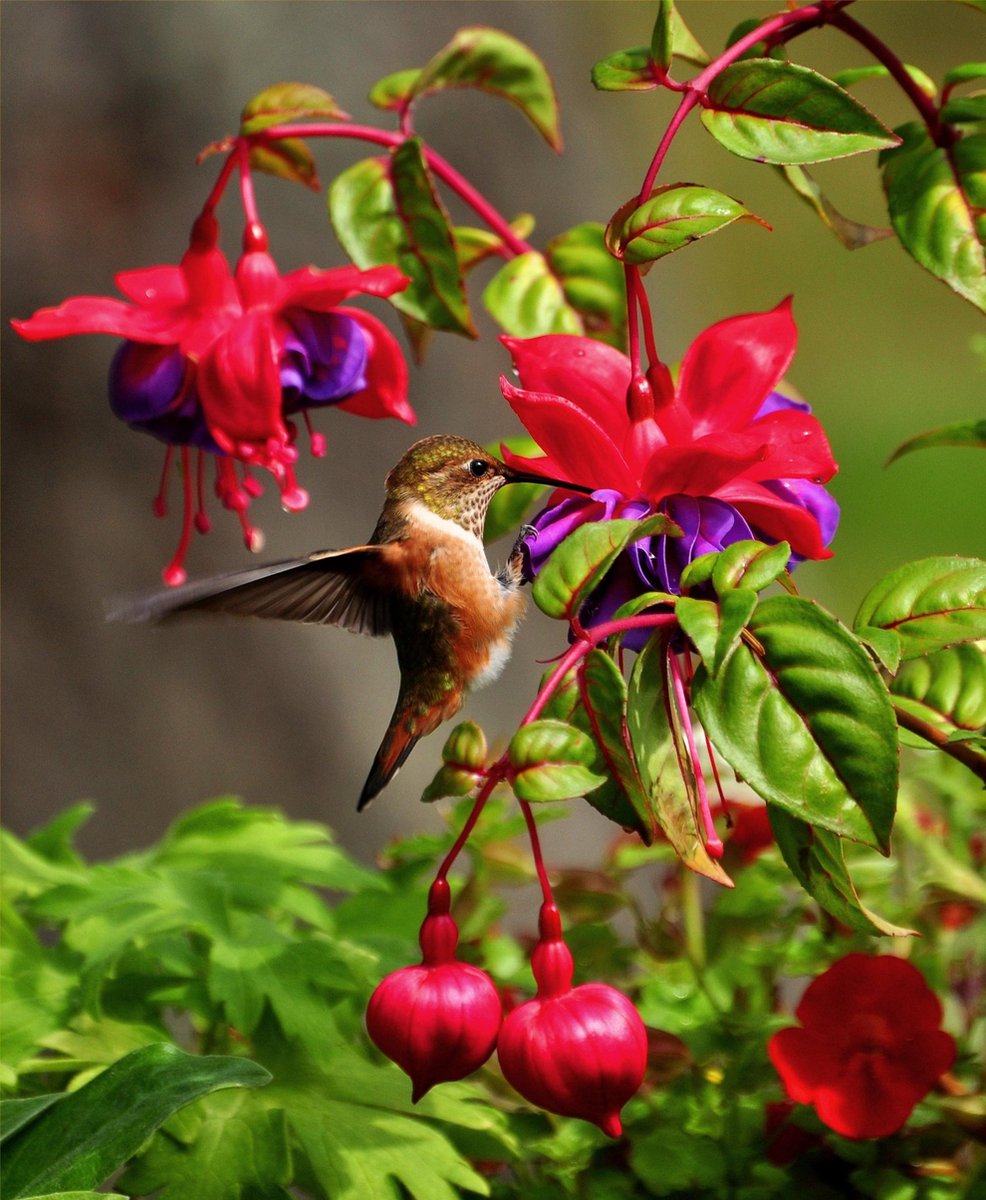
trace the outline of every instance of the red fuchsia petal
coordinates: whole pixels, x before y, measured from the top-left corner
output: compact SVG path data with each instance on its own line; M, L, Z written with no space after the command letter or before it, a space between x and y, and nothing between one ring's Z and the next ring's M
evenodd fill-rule
M271 441L287 445L287 432L281 417L281 388L270 314L259 312L246 314L213 344L202 360L197 375L198 391L210 431L221 448L237 457L246 458L261 466L273 467L278 460L272 459L268 447Z
M281 278L279 304L280 308L301 307L323 312L328 311L351 297L362 294L386 297L404 289L410 280L395 267L385 266L364 270L354 267L345 267L322 270L309 266L288 273Z
M501 375L500 384L503 395L533 438L558 468L562 477L577 480L591 486L612 488L634 496L639 490L638 481L632 476L620 450L610 436L614 421L607 427L600 424L575 403L562 396L518 389Z
M879 1056L872 1058L860 1056L843 1063L839 1078L830 1085L819 1089L812 1101L819 1117L829 1128L845 1137L860 1139L887 1136L899 1130L905 1123L919 1097L905 1095L895 1087L892 1075L888 1073L886 1060Z
M138 308L124 301L106 297L79 296L70 298L59 306L40 309L28 319L11 321L14 329L25 339L32 342L82 334L109 334L140 342L155 344L178 343L185 315L172 310L157 311Z
M667 446L654 453L641 483L643 492L652 503L657 503L667 495L719 496L724 488L761 460L766 451L762 445L742 445L736 452L721 445L729 439L719 439L717 446Z
M115 285L127 298L137 304L170 307L184 304L187 298L187 290L184 276L180 266L164 265L154 267L133 269L117 273L114 278Z
M748 522L773 541L788 540L794 552L807 559L822 560L832 557L832 552L823 545L821 532L817 519L803 508L785 501L754 481L738 479L721 487L716 494L717 498L732 504Z
M782 377L794 356L797 336L789 297L773 310L733 317L717 323L699 335L687 350L681 365L677 393L678 400L692 415L694 438L714 431L742 429L749 423L765 399Z
M368 341L368 354L366 370L367 387L338 403L338 408L356 415L372 418L393 417L413 426L417 421L417 417L407 398L408 384L408 372L407 365L399 344L384 323L374 316L356 308L341 307L337 310L356 321Z
M717 445L739 449L743 441L765 447L765 456L745 471L745 477L757 480L776 479L809 479L819 482L826 482L836 473L837 467L826 437L818 421L812 415L796 410L775 412L755 422L744 431L725 435L710 435L707 440ZM696 443L701 446L706 439Z
M617 445L622 445L629 423L626 407L626 394L631 375L629 359L613 347L592 339L574 335L557 334L528 339L501 337L511 356L524 390L567 398L594 422L608 431Z

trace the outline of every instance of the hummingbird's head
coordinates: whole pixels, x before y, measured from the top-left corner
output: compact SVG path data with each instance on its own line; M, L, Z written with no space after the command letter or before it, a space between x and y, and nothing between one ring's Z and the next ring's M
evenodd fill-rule
M493 497L502 486L515 482L534 482L569 487L574 491L587 492L591 489L536 475L515 471L472 440L452 435L437 435L415 442L386 477L387 501L402 505L417 502L439 516L456 522L481 540L487 511Z

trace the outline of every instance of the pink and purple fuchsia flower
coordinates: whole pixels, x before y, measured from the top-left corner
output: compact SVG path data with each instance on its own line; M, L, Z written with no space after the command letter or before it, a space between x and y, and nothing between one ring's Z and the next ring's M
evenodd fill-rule
M407 400L407 366L395 338L376 317L342 303L357 294L386 297L406 286L406 279L395 267L319 269L307 267L281 275L267 248L266 232L257 222L247 224L243 252L233 273L218 245L218 223L208 210L195 221L188 249L178 266L159 266L120 273L115 280L126 299L78 295L12 325L24 338L34 341L86 333L112 334L125 338L110 366L109 392L112 411L131 427L155 436L168 445L165 476L178 449L182 465L185 519L179 548L163 576L172 585L184 581L184 558L193 525L202 533L210 527L204 508L202 455L215 458L216 493L223 505L239 515L248 547L256 549L260 538L245 518L249 503L262 490L252 468L266 469L274 477L285 509L302 509L309 499L295 477L297 428L292 418L300 415L309 431L313 455L325 454L325 436L312 430L308 410L330 406L371 418L394 417L413 425L416 418ZM166 510L163 485L154 507L160 515ZM192 450L198 453L197 471L192 464Z
M685 354L676 386L667 385L652 397L648 386L631 414L627 399L631 381L631 363L622 353L600 342L567 334L524 340L504 338L522 386L501 378L502 393L545 453L535 461L505 453L511 464L596 483L594 494L550 503L532 520L537 534L528 541L530 575L535 576L556 546L582 523L665 513L682 529L682 537L656 536L637 541L624 553L580 616L584 625L608 619L622 603L648 590L679 593L681 572L695 558L745 539L791 543L792 562L826 558L838 523L838 506L823 486L837 470L824 432L806 404L778 390L795 351L796 331L787 300L771 311L738 316L719 322L698 336Z

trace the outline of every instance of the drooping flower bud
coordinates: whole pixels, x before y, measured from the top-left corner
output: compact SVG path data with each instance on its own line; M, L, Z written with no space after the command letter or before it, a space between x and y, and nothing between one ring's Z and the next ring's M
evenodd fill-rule
M645 1073L648 1049L646 1030L630 999L610 986L593 982L572 988L573 959L562 938L558 909L551 903L541 909L540 938L532 956L532 968L538 987L536 998L512 1010L505 1019L497 1043L499 1063L508 1082L530 1102L559 1115L577 1117L595 1123L611 1137L621 1136L620 1109L637 1092Z
M433 883L429 898L429 910L420 930L421 964L402 968L385 977L372 994L366 1013L366 1028L375 1045L411 1077L413 1102L418 1102L434 1084L461 1079L478 1069L492 1054L502 1018L501 1003L493 981L484 971L454 959L459 930L449 914L450 895L447 881L441 878Z

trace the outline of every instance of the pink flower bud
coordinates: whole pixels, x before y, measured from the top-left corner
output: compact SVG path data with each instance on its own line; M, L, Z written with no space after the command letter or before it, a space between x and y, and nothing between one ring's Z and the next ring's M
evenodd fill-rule
M372 995L366 1013L366 1028L376 1046L407 1073L413 1082L412 1101L416 1103L435 1084L463 1078L479 1068L492 1055L502 1018L501 1004L494 983L486 973L473 966L454 960L459 931L449 913L449 891L447 882L441 878L432 885L428 913L420 930L422 964L399 969L383 979Z
M628 998L607 984L590 983L571 988L572 957L562 938L559 915L556 906L545 904L541 911L541 937L532 957L532 967L538 986L537 998L512 1010L504 1021L497 1044L499 1062L505 1078L525 1099L551 1112L592 1121L612 1138L621 1135L620 1110L639 1088L646 1069L648 1047L646 1030L638 1013Z

